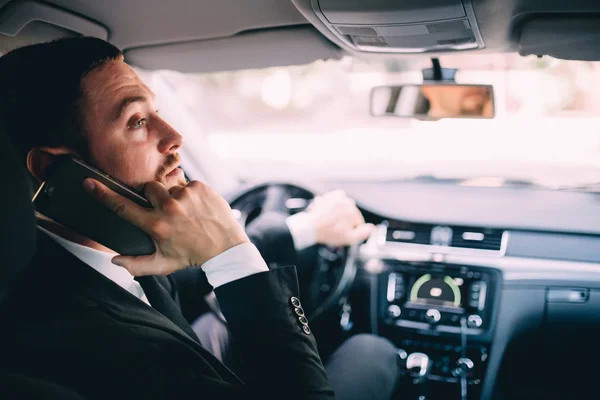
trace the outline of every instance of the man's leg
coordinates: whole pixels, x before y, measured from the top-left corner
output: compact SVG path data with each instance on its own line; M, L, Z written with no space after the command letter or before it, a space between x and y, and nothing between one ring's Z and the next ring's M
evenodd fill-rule
M203 314L191 324L192 328L198 337L202 346L214 355L218 359L230 369L237 374L241 374L241 356L238 350L233 337L221 312L214 292L210 292L203 298L209 311Z
M352 337L345 342L324 362L329 381L336 394L336 400L391 400L401 372L397 350L391 342L378 336L366 334L361 334ZM239 354L235 350L234 340L225 323L213 312L208 312L195 321L192 327L198 336L202 345L233 371L237 374L241 373Z
M213 355L223 362L224 356L227 352L230 344L229 342L230 338L227 328L218 318L213 312L207 312L198 318L191 326L197 335L203 347L210 351Z
M203 347L209 351L235 373L239 373L240 362L239 357L233 344L234 340L226 324L213 312L207 312L198 318L191 326L197 335Z
M399 358L396 347L387 340L374 335L362 334L351 337L336 350L325 364L325 368L331 385L336 395L336 400L391 400L400 375Z

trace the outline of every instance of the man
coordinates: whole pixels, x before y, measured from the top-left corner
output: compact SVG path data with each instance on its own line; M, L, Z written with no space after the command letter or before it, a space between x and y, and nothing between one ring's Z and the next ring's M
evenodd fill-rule
M121 257L105 247L41 216L38 248L31 265L5 299L0 312L3 328L0 332L0 365L14 372L54 382L88 398L248 398L329 399L334 396L327 375L335 378L339 398L390 398L397 376L395 352L391 344L361 336L351 342L360 345L356 354L345 347L335 353L326 374L300 303L294 267L269 271L257 248L234 218L226 201L201 182L186 182L178 165L182 137L163 120L153 106L153 94L125 62L120 51L104 41L88 38L77 38L21 48L0 58L0 129L8 134L37 183L44 180L47 168L61 155L74 154L133 187L142 189L154 208L144 210L93 180L83 182L85 190L120 216L151 234L157 249L151 256ZM203 273L215 291L243 360L244 382L202 347L179 309L179 286L171 274L186 269ZM362 239L369 230L356 218L344 230L353 241ZM377 353L377 364L370 365L364 354ZM277 240L293 241L290 233ZM350 362L355 355L364 365ZM264 253L270 247L262 243Z

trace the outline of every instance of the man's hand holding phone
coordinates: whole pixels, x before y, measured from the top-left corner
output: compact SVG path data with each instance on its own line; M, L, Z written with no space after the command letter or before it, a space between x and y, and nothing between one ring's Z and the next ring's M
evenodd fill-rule
M156 250L154 254L134 257L120 256L113 257L113 263L122 266L135 276L150 275L166 275L190 266L200 266L212 258L237 245L250 242L242 226L235 219L228 203L208 186L198 181L193 181L182 187L175 187L168 190L161 182L149 182L145 188L145 195L152 205L152 209L142 207L130 200L116 193L98 181L87 178L83 183L84 189L122 218L139 227L151 236L154 241Z

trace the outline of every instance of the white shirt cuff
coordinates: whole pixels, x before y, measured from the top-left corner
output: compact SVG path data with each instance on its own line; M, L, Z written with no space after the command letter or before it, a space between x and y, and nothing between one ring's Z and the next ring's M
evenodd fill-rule
M233 247L205 262L201 267L206 274L208 282L215 288L225 284L248 276L256 273L268 271L266 263L256 247L251 243L244 243Z
M286 219L286 223L293 239L295 249L299 251L303 250L315 244L316 244L316 233L310 217L307 212L301 212L292 216L291 216Z

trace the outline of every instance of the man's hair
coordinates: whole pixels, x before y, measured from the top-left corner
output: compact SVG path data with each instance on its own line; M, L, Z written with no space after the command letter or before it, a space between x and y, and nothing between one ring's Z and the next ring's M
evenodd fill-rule
M89 158L89 153L81 106L82 93L81 84L82 78L93 69L109 61L123 60L123 54L119 49L107 42L96 38L86 37L64 39L18 48L0 57L0 129L6 133L19 152L24 163L30 149L42 146L67 146L81 153L82 157Z

